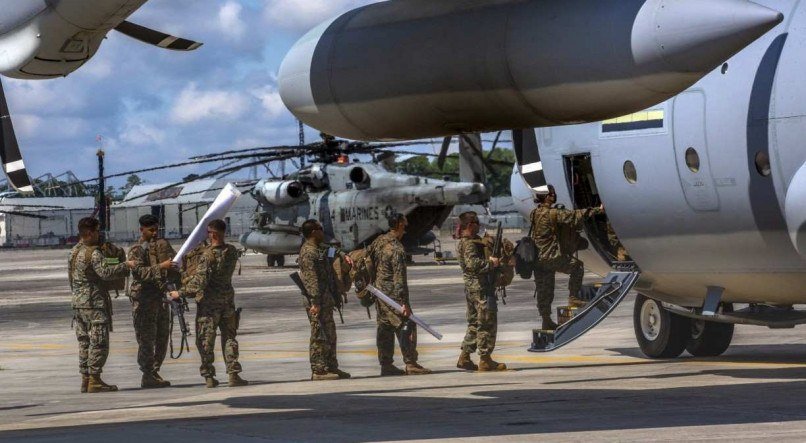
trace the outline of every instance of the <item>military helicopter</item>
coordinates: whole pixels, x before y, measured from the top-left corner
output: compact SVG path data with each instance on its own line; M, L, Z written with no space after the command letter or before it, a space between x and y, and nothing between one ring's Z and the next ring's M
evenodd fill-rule
M268 266L283 266L285 255L296 254L300 246L300 227L305 220L313 218L322 222L327 240L339 243L347 251L363 247L388 229L387 217L398 212L407 215L409 226L402 241L409 254L434 252L427 247L437 241L432 229L443 224L456 204L486 204L490 198L490 190L485 184L485 168L496 162L482 156L482 141L478 133L460 137L459 148L460 181L456 182L397 173L391 170L396 153L388 149L419 143L403 143L374 145L336 140L327 136L323 142L300 147L295 150L302 156L314 156L314 161L282 179L262 179L254 187L250 192L258 202L252 231L243 235L240 241L244 248L267 254ZM350 155L371 154L374 161L350 161ZM289 147L277 147L282 153ZM499 141L496 137L493 150ZM286 158L282 155L273 161Z

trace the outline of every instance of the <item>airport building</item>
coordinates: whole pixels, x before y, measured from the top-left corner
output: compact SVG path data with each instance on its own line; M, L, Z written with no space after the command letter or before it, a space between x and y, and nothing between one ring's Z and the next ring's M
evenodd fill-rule
M227 179L210 179L196 181L154 192L169 185L167 184L153 184L139 185L132 188L122 202L111 207L110 238L119 242L130 242L139 238L139 217L146 214L152 214L159 218L161 231L166 239L178 239L189 235L226 184L234 181ZM237 237L249 231L257 203L248 192L250 186L238 188L244 193L236 202L227 216L228 236Z
M90 216L94 213L95 201L93 197L58 197L24 198L2 197L0 201L0 247L60 246L77 242L77 232L76 225L81 218Z

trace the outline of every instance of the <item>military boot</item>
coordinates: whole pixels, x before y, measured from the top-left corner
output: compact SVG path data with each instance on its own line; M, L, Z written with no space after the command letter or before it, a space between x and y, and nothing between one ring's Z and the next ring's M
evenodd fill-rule
M207 388L214 388L218 386L219 386L219 381L213 377L211 376L209 377L205 377L205 383Z
M164 384L164 386L171 386L171 385L170 381L167 381L162 378L158 372L154 371L152 374L154 378L155 379L160 383Z
M417 363L412 363L410 364L406 364L406 368L405 370L407 375L422 375L431 374L432 370L423 367Z
M351 374L341 370L337 368L329 371L330 373L334 373L338 375L339 379L347 379L351 378Z
M82 374L81 391L79 392L83 393L87 393L88 389L89 375L85 374Z
M341 378L338 373L332 372L313 372L312 375L311 380L316 381L320 381L337 380Z
M495 362L490 356L483 356L480 358L479 369L477 369L481 372L496 371L502 371L506 370L506 365L502 363Z
M149 373L143 373L141 381L141 387L145 389L162 388L170 386L170 383L166 381L161 381L157 379L153 374Z
M558 325L552 320L550 315L547 315L542 317L542 325L541 329L544 330L548 330L552 331L557 329Z
M118 390L117 385L108 385L102 380L98 374L89 375L87 390L88 393L92 393L113 392Z
M406 371L403 370L397 367L392 364L382 365L381 370L381 376L395 376L406 375Z
M245 386L249 384L249 382L248 381L241 378L238 373L232 373L230 374L229 375L228 386L231 387L236 387Z
M470 371L474 371L478 370L478 366L472 361L469 353L465 351L462 351L457 362L457 368Z
M581 308L587 305L587 302L586 302L579 298L575 296L569 296L568 303L569 307Z

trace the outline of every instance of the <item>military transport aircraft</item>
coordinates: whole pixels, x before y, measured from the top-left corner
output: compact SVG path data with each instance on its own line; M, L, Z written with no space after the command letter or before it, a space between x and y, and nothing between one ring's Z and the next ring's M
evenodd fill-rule
M634 311L635 334L643 352L650 357L675 357L685 349L695 355L717 355L725 351L732 340L734 324L747 324L786 329L806 322L806 312L792 307L806 302L806 89L803 84L803 64L806 58L806 7L798 1L759 1L786 13L786 21L732 58L682 94L649 109L599 123L540 129L522 138L527 142L515 144L521 164L512 177L512 191L523 215L533 208L532 190L554 183L561 203L578 208L605 204L607 215L585 226L593 248L580 253L587 267L603 274L616 264L606 231L608 221L641 271ZM733 304L750 304L738 311Z
M590 307L552 334L536 330L532 350L553 350L572 341L599 323L637 283L640 294L635 310L636 335L643 351L653 357L677 356L686 348L695 355L719 355L730 343L734 322L786 327L806 321L806 315L788 309L794 303L806 300L806 274L800 252L806 251L806 172L801 172L806 151L795 144L804 139L798 80L806 9L797 2L699 0L444 1L382 2L354 10L311 30L288 54L280 70L280 92L287 107L305 123L337 135L364 140L397 140L516 128L549 127L613 119L585 126L541 128L539 150L535 130L514 130L513 136L520 163L512 188L520 187L525 215L533 207L531 191L553 181L566 204L584 208L604 202L608 215L586 226L592 249L582 253L589 267L608 276ZM618 262L608 241L609 220L635 262ZM732 303L752 303L748 310L732 313ZM777 33L766 34L785 20L778 8L790 15ZM695 88L665 103L706 76Z
M27 80L48 79L65 76L78 69L94 56L108 33L114 30L145 43L172 50L189 51L200 47L201 43L176 37L127 21L128 17L143 5L148 0L2 0L0 11L0 75ZM14 133L9 111L0 82L0 159L10 184L20 192L34 192Z

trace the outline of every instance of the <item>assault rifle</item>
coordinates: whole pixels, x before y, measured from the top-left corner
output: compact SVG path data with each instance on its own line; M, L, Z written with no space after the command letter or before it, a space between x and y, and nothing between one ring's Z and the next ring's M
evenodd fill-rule
M171 333L170 338L170 354L172 359L176 359L180 358L184 351L189 352L189 346L187 338L190 334L189 329L184 314L189 309L186 298L174 299L169 295L166 295L166 303L170 305L171 313L171 320L170 329ZM174 356L174 350L172 334L175 317L178 321L181 333L181 340L178 354ZM167 283L166 288L169 294L177 289L175 283Z
M497 285L501 272L501 265L500 262L498 267L492 269L488 274L487 301L493 307L495 307L497 303ZM501 259L503 248L503 235L502 222L498 221L496 234L491 256L497 258ZM502 292L502 301L506 306L506 294L505 289Z
M294 283L298 286L303 296L307 301L309 306L313 306L312 298L306 289L300 276L298 271L293 273L289 275ZM315 318L317 320L319 327L318 339L323 341L327 341L328 339L322 318L318 315L316 315Z

